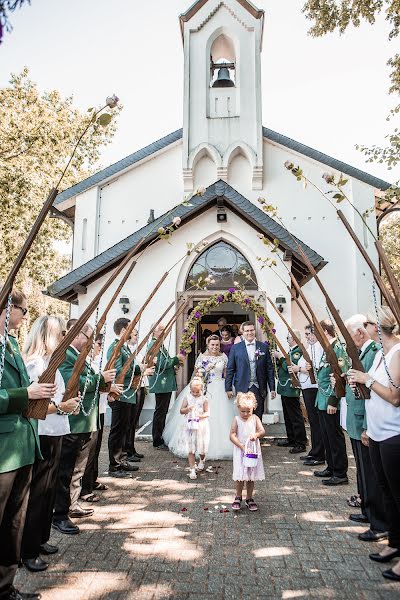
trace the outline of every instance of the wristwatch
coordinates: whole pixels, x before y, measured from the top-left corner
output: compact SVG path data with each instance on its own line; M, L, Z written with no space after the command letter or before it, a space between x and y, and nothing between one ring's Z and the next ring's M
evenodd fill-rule
M371 378L370 378L365 382L365 386L369 389L371 389L373 384L375 383L375 379Z

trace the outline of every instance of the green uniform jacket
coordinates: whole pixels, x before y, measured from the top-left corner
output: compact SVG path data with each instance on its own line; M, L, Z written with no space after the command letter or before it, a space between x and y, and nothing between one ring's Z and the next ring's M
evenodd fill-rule
M85 416L82 411L77 415L69 416L70 429L72 434L85 433L97 431L99 427L99 408L98 406L99 398L94 399L97 382L97 376L93 369L90 369L89 377L86 394L83 403L83 407L86 412L91 410L89 416ZM66 352L66 356L64 362L60 365L59 370L64 380L66 387L72 374L74 366L79 354L71 345ZM81 373L79 383L79 392L83 393L86 378L89 368L87 364ZM106 385L101 375L100 384L100 390L106 390ZM94 406L92 411L91 408L94 401Z
M361 433L367 429L365 407L365 400L355 398L354 394L350 386L346 386L347 415L346 416L346 427L349 437L356 440L361 440ZM365 372L368 372L372 365L376 355L376 353L381 347L372 340L370 343L360 355L360 359L363 365Z
M315 406L320 410L326 411L328 405L335 407L340 408L340 398L336 397L332 392L332 387L330 381L330 376L333 370L327 360L324 352L317 373L318 391ZM338 358L339 365L343 372L347 372L349 365L349 359L347 353L339 342L335 339L331 343L332 348Z
M14 337L9 336L5 353L4 370L0 390L0 473L6 473L34 463L36 458L41 459L39 440L37 432L37 421L33 419L28 419L21 415L28 408L28 389L30 382L17 342Z
M133 389L129 389L131 382L133 371L135 368L134 375L140 375L141 371L139 366L133 363L130 368L124 379L123 386L124 384L124 389L128 389L125 393L120 395L119 401L128 403L132 404L136 404L136 393ZM129 348L124 344L121 349L121 351L115 363L116 372L117 377L122 369L123 365L125 364L132 354ZM107 359L109 359L113 351L119 340L117 339L112 342L107 352Z
M290 376L286 359L282 357L278 363L278 378L277 393L282 396L289 397L300 397L300 388L294 388ZM302 355L301 349L296 345L290 349L289 353L290 359L292 363L297 365L299 360Z
M170 357L168 352L163 345L157 356L157 363L155 367L155 372L153 376L149 377L149 393L168 393L177 390L175 371L174 367L178 365L179 363L178 357ZM156 340L153 338L149 345L150 349Z

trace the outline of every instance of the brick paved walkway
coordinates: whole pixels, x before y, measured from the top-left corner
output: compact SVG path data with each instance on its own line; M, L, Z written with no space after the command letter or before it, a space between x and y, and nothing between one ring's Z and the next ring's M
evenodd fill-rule
M261 511L253 514L244 509L239 515L220 511L232 501L231 463L224 461L211 463L218 469L194 482L188 481L185 461L175 459L171 454L153 450L151 444L142 442L139 447L146 455L137 478L121 481L102 478L110 487L96 506L93 518L79 520L82 532L79 536L66 536L54 533L51 541L59 545L61 552L49 559L52 565L44 574L32 575L24 569L19 570L17 583L21 590L41 590L43 600L160 599L188 600L271 599L337 598L343 600L400 599L400 584L386 582L381 575L382 568L368 559L368 552L377 550L380 545L358 542L356 534L366 528L353 525L347 519L349 511L344 499L355 491L354 463L351 459L351 485L332 489L324 487L296 457L292 458L285 449L265 444L263 449L268 478L255 488ZM105 447L103 444L102 461L106 469Z

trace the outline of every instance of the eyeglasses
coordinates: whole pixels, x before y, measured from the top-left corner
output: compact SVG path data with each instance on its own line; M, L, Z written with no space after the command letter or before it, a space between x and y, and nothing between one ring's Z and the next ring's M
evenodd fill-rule
M90 336L88 336L85 332L81 331L79 332L82 333L88 340Z
M365 328L369 325L376 325L376 323L369 321L367 321L363 323L364 328Z
M13 304L14 308L20 309L24 317L27 314L28 310L28 308L25 308L15 304Z

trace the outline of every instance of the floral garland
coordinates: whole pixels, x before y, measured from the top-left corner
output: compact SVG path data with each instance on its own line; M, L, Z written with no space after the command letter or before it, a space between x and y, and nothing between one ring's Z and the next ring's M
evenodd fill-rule
M196 329L197 325L203 316L209 313L211 309L227 302L233 302L247 309L255 312L258 321L267 337L270 344L273 344L273 338L270 331L273 330L274 325L267 315L264 308L252 298L248 296L245 290L233 288L229 288L226 292L212 296L200 302L193 311L182 332L182 336L179 348L179 354L185 356L192 351L192 345L196 338Z

